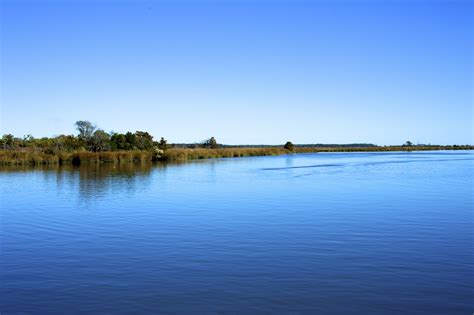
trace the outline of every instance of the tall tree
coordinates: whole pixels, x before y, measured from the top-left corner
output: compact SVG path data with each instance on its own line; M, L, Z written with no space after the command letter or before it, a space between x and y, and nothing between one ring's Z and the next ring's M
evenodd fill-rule
M79 132L79 137L82 139L87 140L91 139L96 128L97 127L90 122L88 121L83 120L85 121L78 121L75 123L76 127Z

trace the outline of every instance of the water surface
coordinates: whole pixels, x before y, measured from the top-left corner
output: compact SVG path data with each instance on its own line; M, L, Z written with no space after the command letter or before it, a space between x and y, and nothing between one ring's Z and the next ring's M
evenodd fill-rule
M211 160L164 166L140 165L5 169L0 171L1 213L0 314L85 313L287 313L362 314L471 314L474 309L474 154L466 151L449 152L373 153L327 153Z

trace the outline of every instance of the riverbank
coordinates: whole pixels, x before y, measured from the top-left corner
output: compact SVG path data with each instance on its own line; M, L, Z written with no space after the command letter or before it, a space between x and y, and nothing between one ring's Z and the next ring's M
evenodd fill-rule
M87 151L67 152L47 153L39 151L17 150L4 150L0 151L0 165L6 166L27 165L60 165L64 164L77 165L83 164L120 163L178 162L202 159L241 157L282 155L286 154L299 153L338 152L373 152L396 151L417 151L440 150L473 150L474 146L385 146L363 147L300 147L296 146L292 151L278 147L270 147L220 148L216 149L198 148L193 149L189 148L172 148L160 152L139 150L125 151L91 152Z

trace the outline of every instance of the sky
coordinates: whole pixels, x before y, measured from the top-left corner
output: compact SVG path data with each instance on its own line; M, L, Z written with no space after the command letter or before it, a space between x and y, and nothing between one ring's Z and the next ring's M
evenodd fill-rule
M281 144L289 140L296 143L373 143L381 145L400 144L410 139L413 143L450 144L474 144L474 74L474 1L436 0L362 1L237 0L233 1L67 0L0 0L1 63L0 68L1 133L11 133L20 137L29 134L38 137L77 133L73 124L78 120L89 120L105 131L121 132L143 130L174 143L198 142L213 136L222 144Z

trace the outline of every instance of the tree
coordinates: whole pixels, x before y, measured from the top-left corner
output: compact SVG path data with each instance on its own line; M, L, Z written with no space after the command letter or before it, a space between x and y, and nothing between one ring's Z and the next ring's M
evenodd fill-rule
M4 134L2 138L3 146L3 150L10 149L13 147L14 143L15 140L13 135L11 134Z
M217 149L219 145L214 137L211 137L211 138L204 141L203 146L204 148Z
M135 134L131 133L132 132L128 132L125 134L125 138L128 148L129 149L133 149L135 145L136 141L136 137Z
M97 152L106 151L110 149L110 138L109 134L104 131L100 129L99 129L94 132L94 133L91 139L90 144L90 149L95 152Z
M294 146L292 142L289 141L285 143L284 148L285 149L291 151L295 150L294 149Z
M404 145L405 146L411 146L414 144L410 141L406 141Z
M163 138L165 137L161 137L161 138L158 144L158 148L162 150L166 150L168 147L167 141Z
M26 147L29 146L33 145L34 144L34 140L35 140L33 136L30 134L26 135L25 135L22 140L22 146Z
M135 134L136 144L135 144L138 149L141 150L148 150L153 148L153 136L152 136L147 132L140 131L136 131Z
M86 140L90 140L96 128L97 127L90 122L88 121L77 121L75 124L77 129L79 132L79 138Z
M111 149L114 150L129 150L130 148L130 146L128 142L127 141L126 135L117 133L114 133L111 137Z

